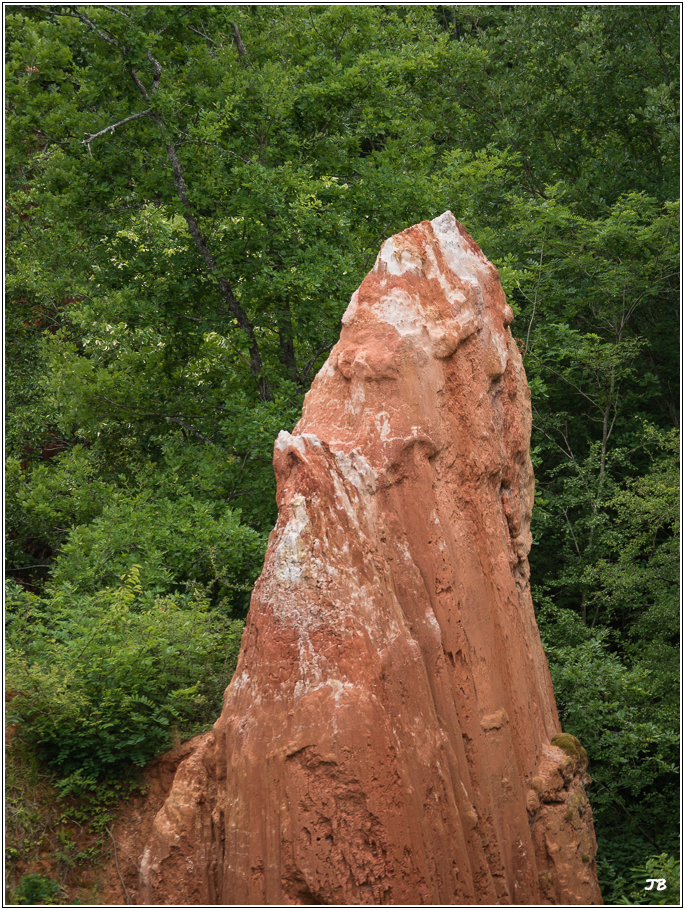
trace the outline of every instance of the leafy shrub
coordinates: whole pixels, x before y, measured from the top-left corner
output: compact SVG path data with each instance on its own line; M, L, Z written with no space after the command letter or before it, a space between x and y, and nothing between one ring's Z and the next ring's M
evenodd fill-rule
M10 585L7 598L9 619L7 658L8 686L17 693L11 703L10 720L22 725L22 735L35 746L41 758L82 789L103 777L119 774L134 764L139 766L169 746L174 728L182 735L191 735L219 715L224 688L230 680L239 648L242 624L211 608L201 588L184 595L155 597L143 591L138 568L134 565L118 587L103 589L92 597L73 595L70 599L63 588L50 599L27 594Z
M645 856L673 853L677 848L679 784L678 543L679 433L660 434L645 425L642 440L647 451L657 450L648 472L639 479L616 485L609 501L614 512L605 556L584 571L580 580L588 586L588 625L576 611L560 606L558 597L539 587L535 590L536 611L564 730L577 736L588 751L593 784L590 793L597 833L599 862L607 869L609 891L614 879L626 881ZM619 620L614 628L589 623L589 619L598 615Z
M48 877L33 873L22 875L19 885L12 896L12 903L22 905L55 904L60 902L61 889L58 883Z
M647 857L643 865L630 869L626 877L617 876L611 864L605 862L598 867L605 903L625 905L680 905L680 859L664 853ZM659 891L654 880L663 881L666 886L664 890Z
M155 496L145 489L138 494L116 494L94 521L74 528L62 547L54 569L53 580L55 587L65 583L73 585L78 592L92 594L105 585L112 585L135 564L139 567L141 581L147 592L165 594L177 590L189 581L216 583L219 597L229 596L234 586L251 588L263 562L266 537L240 523L239 513L233 512L222 503L198 500L187 494L175 500Z
M54 552L62 544L69 529L76 525L88 523L101 514L103 508L115 492L115 487L98 476L99 465L96 458L81 445L76 445L56 458L40 463L22 462L17 458L9 458L7 462L8 526L18 537L18 544L22 543L23 535L29 535L32 540L47 544ZM14 558L25 560L20 551Z
M226 505L239 478L234 477L237 459L218 446L195 447L184 454L177 439L156 437L148 444L158 451L158 460L146 463L134 444L130 458L77 445L46 462L32 463L9 457L6 467L7 495L7 564L9 572L51 568L48 584L53 588L68 584L74 592L92 595L104 587L115 586L132 565L138 565L142 583L147 592L160 595L183 591L188 583L211 585L211 599L215 604L225 600L240 611L247 607L249 593L262 565L268 531L273 525L273 514L263 526L264 534L245 521L239 510ZM273 491L266 497L270 513L275 507ZM46 572L31 579L46 581ZM264 459L268 465L273 483L270 458Z
M612 891L614 879L627 878L630 869L651 850L674 851L678 828L678 761L679 745L677 712L666 712L652 683L652 669L638 663L631 666L614 651L608 631L586 629L578 616L566 610L547 606L540 610L540 626L563 729L579 738L588 753L592 778L590 797L597 831L598 861L606 863L607 889Z

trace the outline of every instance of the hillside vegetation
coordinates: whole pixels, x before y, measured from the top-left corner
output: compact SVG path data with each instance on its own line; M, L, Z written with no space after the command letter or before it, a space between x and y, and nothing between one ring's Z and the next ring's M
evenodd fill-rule
M450 208L500 270L533 396L536 491L531 562L534 600L564 729L580 738L590 757L599 867L606 901L639 901L645 869L666 868L678 849L679 271L679 6L16 6L6 8L7 353L6 386L7 669L15 733L66 797L83 799L214 720L233 669L244 617L276 514L271 454L277 431L294 427L308 387L339 335L341 315L387 236Z

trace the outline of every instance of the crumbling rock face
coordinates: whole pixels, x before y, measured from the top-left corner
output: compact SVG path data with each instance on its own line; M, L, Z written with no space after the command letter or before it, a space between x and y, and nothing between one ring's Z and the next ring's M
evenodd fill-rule
M341 337L306 397L303 415L292 435L282 431L274 445L279 517L253 597L237 670L214 728L181 764L144 849L136 898L141 903L268 904L601 904L594 863L595 839L584 786L587 758L561 737L550 680L530 601L528 558L534 480L529 456L530 398L520 355L508 328L512 318L495 269L449 212L389 239L346 310Z

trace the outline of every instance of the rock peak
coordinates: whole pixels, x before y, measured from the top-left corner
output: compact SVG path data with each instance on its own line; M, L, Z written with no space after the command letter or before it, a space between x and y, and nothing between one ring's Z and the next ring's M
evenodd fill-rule
M292 433L280 432L274 451L279 516L253 596L237 669L215 727L180 766L168 798L158 815L142 861L139 898L148 902L248 904L498 904L601 903L594 864L595 840L583 783L586 762L551 743L561 732L530 597L528 559L534 481L529 454L530 396L519 352L508 327L512 317L495 270L450 211L387 239L344 315L341 336L306 397L302 417Z

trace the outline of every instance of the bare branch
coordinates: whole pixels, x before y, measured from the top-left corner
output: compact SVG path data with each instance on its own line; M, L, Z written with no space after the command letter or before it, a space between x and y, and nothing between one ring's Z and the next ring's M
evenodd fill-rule
M105 828L110 836L114 846L114 855L117 872L123 888L126 899L126 903L130 905L132 901L119 867L116 847L117 847L116 841L109 828L106 825Z
M237 25L233 24L233 31L236 42L237 51L240 59L243 60L247 53L238 28Z
M582 390L579 386L572 382L568 377L552 368L549 364L545 364L546 368L552 373L574 389L589 402L601 411L601 405L596 400L592 398L584 392ZM543 362L541 358L535 358L539 363ZM536 357L533 353L531 356Z
M524 348L524 358L529 349L529 340L536 309L539 287L541 279L544 248L544 240L541 247L541 250L538 277L535 292L535 298L533 302L533 307L525 343Z
M116 401L106 396L99 395L95 395L94 398L99 401L103 401L119 409L123 410L137 418L150 418L164 420L169 420L190 429L192 428L183 421L186 419L205 419L207 415L171 415L159 412L147 411L136 409ZM212 410L217 410L224 411L228 413L234 413L231 409L220 407L222 406L214 406Z
M196 29L189 25L188 24L188 29L202 37L213 45L215 45L215 41L210 37L206 33L206 29L203 31ZM203 27L204 30L204 24Z
M575 534L573 530L573 524L569 518L567 509L563 508L562 510L565 517L567 525L575 547L577 555L582 558L581 550L580 549Z
M119 42L109 34L102 30L87 16L81 13L77 12L75 7L67 7L63 10L52 7L25 5L24 8L29 9L38 9L51 16L75 18L85 24L103 40L115 47L120 47ZM72 10L70 13L65 10Z
M544 429L542 424L533 423L533 428L542 434L568 458L575 466L576 460L572 452L568 443L568 440L560 430L559 431L567 447L566 449Z
M108 7L113 10L125 18L129 21L132 21L132 17L127 13L115 6L111 5Z
M142 112L132 115L113 124L94 134L86 133L87 138L81 141L85 144L89 144L95 139L108 133L113 133L116 128L134 120L140 119L151 115L152 111L149 109Z
M140 79L134 70L130 68L129 72L139 91L142 96L147 103L150 103L150 96L145 86Z
M158 60L149 52L146 55L148 60L152 63L154 70L153 82L150 91L150 96L153 96L158 89L160 80L162 73L162 67Z
M152 63L154 70L153 82L149 92L137 74L133 69L129 69L129 73L134 81L140 93L146 102L149 103L151 98L156 92L158 88L163 70L159 61L148 52L146 56L148 60Z
M185 209L184 216L190 233L210 272L215 274L223 297L238 324L246 333L250 341L250 369L259 386L260 392L265 401L273 399L268 380L262 375L262 361L253 325L236 299L228 282L218 271L216 262L203 237L192 212L187 193L187 188L179 160L173 143L169 140L166 144L167 154L171 164L178 195ZM153 118L164 131L164 126L160 118L153 113Z

